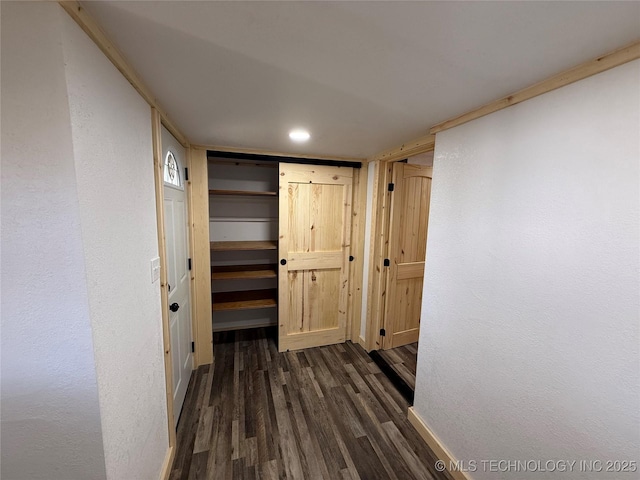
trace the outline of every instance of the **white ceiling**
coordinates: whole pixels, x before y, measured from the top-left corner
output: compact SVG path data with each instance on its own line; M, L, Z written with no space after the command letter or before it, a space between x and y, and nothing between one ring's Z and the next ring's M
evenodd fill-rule
M640 38L640 2L212 2L126 2L103 1L83 3L133 65L177 125L193 143L248 147L294 153L366 157L425 134L432 125L528 86L558 72L628 44ZM292 127L308 127L313 138L305 145L292 144L286 135Z

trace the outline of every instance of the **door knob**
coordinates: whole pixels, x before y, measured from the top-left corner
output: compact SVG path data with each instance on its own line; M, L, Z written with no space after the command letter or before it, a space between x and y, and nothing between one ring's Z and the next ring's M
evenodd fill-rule
M174 303L170 305L169 308L172 312L174 312L178 311L179 307L179 305L178 303Z
M285 259L281 259L280 262L280 264L284 266L285 264L286 266L287 260Z

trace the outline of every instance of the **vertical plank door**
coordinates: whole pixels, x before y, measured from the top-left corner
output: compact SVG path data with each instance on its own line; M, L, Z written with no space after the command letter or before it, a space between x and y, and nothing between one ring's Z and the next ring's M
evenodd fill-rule
M289 164L281 164L279 174L279 256L278 303L279 351L285 351L344 342L346 338L351 216L352 184L353 168L344 167Z
M390 270L387 277L387 296L384 320L385 335L383 342L383 349L393 348L418 341L420 322L423 280L424 274L432 174L432 167L399 163L394 163L392 173L394 187L391 197L390 239L389 250Z

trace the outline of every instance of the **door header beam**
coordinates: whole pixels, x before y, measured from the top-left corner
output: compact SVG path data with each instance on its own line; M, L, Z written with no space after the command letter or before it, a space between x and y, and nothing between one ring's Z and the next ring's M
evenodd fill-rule
M240 160L259 161L316 165L332 166L358 168L362 168L362 162L352 161L336 160L289 156L280 156L261 154L250 153L232 152L217 150L207 150L207 157L209 160L214 159L227 159Z

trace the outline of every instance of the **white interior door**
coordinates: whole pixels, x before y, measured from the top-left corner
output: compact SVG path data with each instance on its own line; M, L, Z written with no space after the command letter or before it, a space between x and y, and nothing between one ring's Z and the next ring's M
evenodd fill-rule
M164 217L167 266L170 338L172 357L174 419L177 424L184 400L193 365L191 344L192 340L191 330L190 279L188 264L188 248L187 211L184 176L184 166L185 150L163 126L162 135L164 165Z

